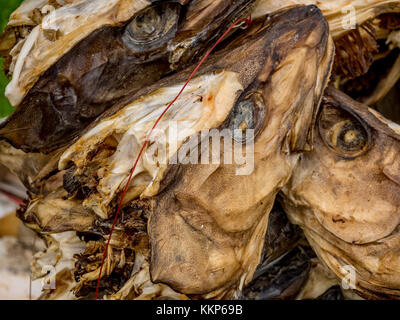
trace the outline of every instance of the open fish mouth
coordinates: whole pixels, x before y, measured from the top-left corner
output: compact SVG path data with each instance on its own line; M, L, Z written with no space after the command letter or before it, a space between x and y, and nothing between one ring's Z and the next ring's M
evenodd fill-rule
M12 104L17 106L17 110L1 125L0 138L5 139L16 147L28 152L37 151L48 153L67 144L98 116L125 96L131 96L141 89L154 83L165 76L194 62L208 49L208 44L221 35L228 23L248 14L254 1L212 1L206 0L178 1L116 0L74 1L56 9L45 1L29 0L12 15L10 25L2 37L3 54L11 60L12 80L6 90L6 95ZM15 38L21 35L16 28L22 24L23 18L29 20L33 28L23 39ZM40 18L34 19L35 12Z
M252 278L261 257L269 214L277 194L290 177L301 153L311 147L312 133L309 129L315 121L323 90L327 85L333 62L334 48L326 21L316 6L298 6L256 20L245 30L238 30L211 56L159 124L157 133L150 137L150 144L135 170L124 201L122 216L118 219L101 277L102 292L116 298L144 298L150 289L153 297L167 294L176 298L187 295L193 298L239 297L242 289ZM99 254L103 252L116 204L129 175L135 157L148 132L167 103L176 95L191 72L189 68L159 81L118 102L82 132L81 137L68 146L46 156L47 164L39 169L29 185L32 195L29 203L18 215L27 225L51 238L52 234L67 235L72 231L78 232L86 248L76 251L73 287L77 296L91 296L100 272ZM187 143L195 137L200 138L196 144L208 147L199 149L198 159L210 154L222 161L195 164L191 161L173 164L170 160L176 154L190 154ZM235 146L246 163L223 161L228 142ZM179 129L175 145L160 139L172 131L172 124L177 124ZM121 286L109 286L113 278L122 272L126 277ZM228 134L217 138L201 133L214 130ZM213 191L218 189L218 196L207 200ZM57 250L72 242L62 240ZM156 161L162 153L167 161ZM212 148L216 143L220 146L217 151ZM13 149L4 142L4 149ZM258 186L250 190L249 185Z

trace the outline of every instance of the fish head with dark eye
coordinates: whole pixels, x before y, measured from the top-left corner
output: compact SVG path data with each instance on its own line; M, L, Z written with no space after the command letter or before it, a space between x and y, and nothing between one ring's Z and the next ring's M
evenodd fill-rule
M0 126L0 139L5 139L14 146L28 152L37 152L48 153L68 144L99 115L124 97L131 96L140 89L153 84L165 76L196 62L210 45L214 38L218 37L227 29L231 22L246 15L250 10L254 0L228 1L192 0L146 1L130 0L90 0L66 5L54 10L44 17L25 39L19 42L21 48L10 50L7 54L13 57L13 78L6 90L6 95L13 105L17 105L17 110ZM214 9L210 15L210 8Z
M292 222L302 226L309 241L318 255L334 272L338 277L343 278L351 272L345 266L352 266L355 272L356 290L367 298L379 297L400 298L400 265L399 254L400 236L398 231L400 222L400 131L398 125L384 118L374 110L355 101L330 86L326 91L316 126L319 133L315 135L313 151L303 155L289 183L283 189L282 203Z
M70 216L65 214L65 207L73 205L76 209L68 211L81 212L80 205L87 213L107 220L115 211L115 203L123 189L133 164L133 158L137 156L148 132L165 108L178 94L192 72L195 66L191 67L169 76L141 90L117 103L93 122L81 133L82 137L68 147L59 149L44 159L53 159L44 167L40 164L36 165L37 171L35 175L30 176L31 183L28 187L34 198L27 211L44 228L50 232L71 231L68 222ZM174 121L183 127L177 138L177 144L166 145L164 140L152 136L149 147L140 160L138 168L133 175L133 179L125 199L126 204L138 197L151 197L156 195L167 179L163 179L169 159L163 162L161 150L168 148L168 152L175 152L182 144L184 140L200 131L219 127L227 118L239 94L255 76L264 54L263 47L265 43L258 33L263 27L263 22L255 24L253 28L239 33L237 37L227 39L222 48L209 57L179 97L160 121L157 126L158 133L163 132L167 135ZM22 171L18 166L23 158L33 160L33 155L24 153L4 142L3 153L15 154L19 156L3 158L6 166ZM55 219L48 223L50 210ZM35 192L40 187L44 194ZM253 50L251 54L246 53L247 49ZM64 201L69 197L75 201ZM54 221L58 226L52 225Z
M179 166L178 172L163 191L155 197L156 207L149 220L149 232L151 247L151 275L154 282L167 284L177 291L199 298L234 297L252 278L261 256L269 213L273 205L276 195L289 179L301 153L308 149L312 134L309 129L313 126L322 93L328 81L333 60L333 45L326 20L316 6L300 6L277 12L268 17L267 22L258 29L256 22L246 31L250 33L257 30L260 40L249 46L246 51L235 53L248 57L241 62L241 76L247 83L226 120L219 128L217 138L211 134L202 136L197 147L201 150L197 159L199 164L191 163ZM227 154L233 157L237 153L247 160L230 162L225 160ZM204 154L210 164L202 164ZM244 134L244 139L241 130L253 129ZM216 153L217 161L211 162ZM213 149L214 144L219 146L218 150Z
M158 124L156 129L150 137L148 146L139 161L123 201L123 207L140 198L152 203L148 231L151 243L151 275L154 282L167 284L177 291L197 297L212 298L227 297L250 281L261 257L269 212L276 194L289 178L301 152L308 149L311 136L310 128L315 119L322 92L327 83L333 60L333 46L326 21L315 6L302 6L284 10L252 23L246 30L237 29L207 60ZM78 140L64 151L55 170L57 177L45 176L41 182L48 192L44 195L35 195L23 214L29 222L50 233L78 230L82 232L93 232L90 221L109 221L115 213L116 201L122 193L136 159L149 131L165 108L177 95L193 70L192 66L141 90L115 105L89 126ZM234 141L241 155L253 155L254 171L239 163L184 165L184 161L173 164L174 155L186 154L187 141L212 129L220 129L227 134L227 141ZM116 239L128 238L123 228L117 228L110 246L116 246ZM177 136L168 144L163 138L168 138L177 123ZM238 132L246 128L254 130L254 139L250 133L243 138ZM223 158L225 153L222 147L216 154Z

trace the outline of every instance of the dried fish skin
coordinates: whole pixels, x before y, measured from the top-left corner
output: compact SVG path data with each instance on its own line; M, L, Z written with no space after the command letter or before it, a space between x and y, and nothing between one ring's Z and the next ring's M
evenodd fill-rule
M20 65L14 71L13 80L7 89L6 94L13 105L19 104L25 94L41 74L59 59L64 54L80 41L93 31L104 25L116 25L121 22L126 21L137 12L149 5L149 2L144 0L120 0L104 1L100 0L90 1L84 1L80 0L63 6L53 10L34 28L25 41L24 48L19 55L17 65ZM46 30L59 31L60 37L55 41L46 37ZM43 3L38 3L39 7ZM11 18L13 22L13 14Z
M21 4L11 15L5 30L0 36L0 56L6 58L3 67L8 75L11 70L11 74L15 66L16 59L24 43L26 38L36 25L41 24L42 18L52 11L66 4L64 1L42 0L24 0ZM69 1L73 2L74 0Z
M49 234L66 232L70 231L81 232L85 232L92 229L96 221L96 216L93 212L82 207L81 202L72 200L66 200L62 198L67 196L67 194L64 190L57 190L45 196L35 197L26 208L21 208L18 213L18 217L23 221L25 225L34 230L43 234Z
M21 49L19 45L11 51L20 52L16 58L12 82L7 86L6 94L13 105L18 105L17 109L0 128L0 138L5 139L17 147L29 152L38 152L49 153L69 143L80 134L82 130L106 110L124 97L131 96L140 89L153 84L161 78L175 70L180 70L196 61L209 46L209 42L220 35L226 28L225 24L245 14L253 1L218 1L218 19L210 21L203 16L193 27L194 34L188 31L187 18L193 16L197 7L185 9L186 2L178 1L167 1L151 4L147 1L120 0L106 1L101 0L91 1L85 0L56 9L44 17L41 23L35 27L26 39ZM52 38L43 34L44 30L56 30ZM195 3L208 2L204 0ZM51 117L52 121L45 121Z
M328 21L330 26L330 31L336 45L336 50L335 73L347 79L352 79L367 73L379 52L378 40L392 28L394 27L400 15L400 3L396 0L373 0L369 1L359 0L342 0L338 1L324 0L320 1L310 0L289 0L283 1L264 0L259 1L253 12L255 16L264 14L289 6L297 4L314 4L319 7ZM389 24L382 23L387 20Z
M400 282L398 255L399 242L398 227L400 220L398 213L400 189L398 175L399 130L398 125L384 118L374 110L353 100L344 94L331 87L326 91L317 126L320 134L315 136L313 151L304 155L287 186L281 190L284 195L282 203L292 223L300 225L303 229L308 240L320 259L341 279L347 275L346 266L352 266L356 273L356 292L364 298L381 298L398 299Z
M127 20L136 12L148 5L148 1L131 1L130 8L125 8L128 1L123 1L126 5L119 6L119 1L100 1L82 1L61 7L47 15L43 19L30 33L24 41L23 46L15 60L15 66L11 83L7 87L6 94L13 105L19 105L27 93L37 81L55 63L84 38L100 27L107 24L114 25ZM2 126L2 137L7 139L15 146L21 149L22 140L25 144L25 151L35 151L43 145L43 140L57 139L57 127L61 128L63 123L71 130L71 123L76 123L78 109L74 111L77 95L74 82L68 86L68 73L63 70L58 70L61 74L65 73L64 80L47 82L42 84L39 93L33 94L34 98L22 103L13 114ZM56 30L60 36L56 39L49 39L44 35L44 30ZM53 121L45 121L46 116L50 117ZM51 86L49 87L46 95L46 86ZM90 70L80 70L85 73ZM98 56L97 61L102 59ZM97 15L92 14L97 11ZM33 147L40 144L37 148Z
M75 189L80 187L77 170L90 169L90 161L85 158L92 149L101 161L107 161L116 150L111 148L120 142L107 138L107 131L103 137L96 132L112 123L111 130L117 128L121 133L134 124L136 120L135 112L141 107L144 115L149 112L153 115L163 109L165 104L174 98L189 75L192 71L191 68L158 82L152 86L145 88L124 101L107 115L100 119L88 129L85 138L78 141L84 145L76 143L66 150L61 148L49 162L49 156L44 156L47 162L45 167L39 167L39 171L29 177L36 187L41 186L41 190L32 191L34 199L41 196L40 202L44 203L48 200L69 197L75 197ZM184 137L205 128L212 127L217 127L223 123L227 117L242 86L250 82L246 79L251 73L240 72L257 60L252 60L245 65L240 61L246 55L243 50L236 50L229 48L223 52L214 55L199 72L200 76L192 81L186 91L177 104L187 104L181 113L173 112L166 115L169 120L173 117L187 117L185 121L191 119L186 125L189 132L184 133ZM142 139L145 132L155 118L149 117L132 131L140 133L138 137ZM155 176L162 176L162 170L156 168L152 162L149 170ZM254 40L245 35L240 37L243 46ZM71 166L70 161L76 161L75 172ZM28 155L18 149L18 154L22 157ZM145 186L142 191L146 188L151 181L144 179ZM151 100L152 110L145 110ZM189 104L189 100L196 103L199 108ZM127 121L118 124L118 117ZM196 93L204 93L204 98L200 95L196 97ZM110 150L104 147L110 143ZM97 149L102 143L101 152ZM57 196L50 194L58 192ZM84 199L77 197L80 202ZM223 107L216 108L217 104ZM9 160L10 164L15 158ZM10 146L10 150L16 150ZM61 171L57 171L60 166ZM47 212L43 212L44 217ZM113 209L109 208L107 212ZM194 127L190 126L195 123Z
M204 47L209 47L209 44L215 42L230 25L229 24L240 18L250 15L255 5L256 1L252 0L239 1L231 0L198 0L194 1L188 1L187 6L187 10L183 22L180 26L175 39L169 45L169 62L173 70L181 69L182 65L186 66L205 53Z
M177 95L183 84L179 83L170 87L162 88L133 102L111 117L102 121L63 153L60 159L59 169L64 170L72 162L76 168L75 175L80 182L92 190L91 194L83 201L83 206L94 211L102 218L107 218L113 210L112 201L121 192L126 183L133 163L132 159L138 154L147 134L168 103ZM175 103L158 125L158 131L150 139L150 146L146 151L138 164L131 187L133 194L129 197L150 197L157 194L162 180L170 162L170 158L176 153L186 139L202 130L212 129L220 126L227 117L235 102L238 92L243 89L237 74L227 71L223 71L193 79L183 94ZM167 141L161 138L169 136L171 123L176 123L179 129L177 136L176 145L164 145ZM99 152L107 142L114 139L117 143L110 155ZM99 180L97 184L85 177L97 176ZM96 153L96 157L91 156Z
M84 197L78 193L82 183L88 183L93 180L85 181L79 171L96 169L94 165L105 164L112 156L113 148L123 140L115 139L107 139L108 131L100 128L108 128L108 124L119 117L132 121L117 121L110 128L122 133L129 128L137 129L142 139L151 122L155 121L154 117L141 122L135 122L135 112L126 112L132 104L136 106L133 111L138 110L138 106L149 106L145 102L152 101L153 110L142 108L143 113L162 110L167 102L174 98L191 72L191 68L160 81L152 86L144 89L128 99L125 105L120 107L110 116L105 116L91 125L81 139L70 147L56 164L40 170L36 183L44 187L33 195L30 204L20 214L21 219L34 230L51 235L71 231L77 231L98 236L97 244L101 245L109 233L111 227L110 216L113 211L114 202L107 207L102 198L98 204L92 201L93 207L105 208L106 212L103 216L96 215L91 209L83 206ZM247 30L238 30L239 34L227 47L213 55L199 71L199 76L191 81L185 92L177 102L182 108L182 112L172 112L170 116L184 116L188 119L186 134L195 134L198 130L210 127L216 128L221 126L228 118L238 98L255 80L264 66L265 39L260 33L266 26L263 20L254 23L254 27ZM118 292L111 292L112 299L136 298L148 298L163 295L177 297L185 297L181 293L177 294L165 284L156 284L151 281L149 272L150 262L150 253L145 240L136 243L136 236L143 236L143 231L118 221L109 249L120 252L127 249L133 250L138 258L136 272ZM77 273L79 282L72 285L78 294L84 294L85 290L92 289L101 264L97 261L90 272L82 274L82 269ZM159 168L150 166L151 170L160 175L160 187L165 184L164 188L168 188L168 176L175 177L169 170L163 174ZM134 216L135 210L125 212L137 195L129 193L121 216ZM143 186L139 186L142 193L152 181L148 178ZM89 149L95 149L91 158L87 159ZM155 183L153 188L148 189L153 192L159 192ZM114 258L110 260L110 265L120 263ZM140 183L140 177L135 177L134 184ZM117 188L117 195L120 191L120 185L110 185ZM127 176L131 167L127 167L124 172ZM99 139L99 144L95 144L93 139ZM250 55L245 49L253 49ZM97 164L92 161L96 154ZM204 97L195 94L204 92ZM123 160L116 163L125 165ZM156 145L161 145L161 141L156 141ZM91 193L85 193L86 197ZM103 276L109 276L106 272ZM135 220L133 224L139 223ZM105 134L95 134L101 132Z
M249 92L244 92L241 97L245 100L251 92L260 92L264 103L265 117L254 143L254 171L246 176L235 175L237 166L225 164L203 166L189 165L182 166L173 183L157 197L155 211L150 217L149 232L151 247L151 259L150 272L154 282L167 284L173 289L197 298L235 297L244 286L250 282L259 263L263 247L269 213L279 190L285 185L302 151L308 150L311 134L308 130L315 117L323 90L328 80L333 60L333 43L329 35L327 22L315 5L284 10L270 16L267 23L268 28L262 28L263 37L257 49L262 51L263 62ZM233 110L231 117L241 113ZM241 105L242 100L238 100L237 106ZM236 123L228 120L228 124Z
M317 7L294 8L277 14L270 19L256 21L246 30L240 30L221 51L214 53L200 70L197 78L192 81L193 89L200 83L207 87L218 82L221 86L213 85L212 113L208 122L215 128L239 124L235 119L239 117L238 106L249 99L253 108L258 108L261 96L268 108L263 116L264 122L253 121L258 130L256 149L266 158L251 178L262 186L265 182L265 167L280 169L275 180L270 182L259 198L265 197L267 201L258 209L257 217L251 217L247 226L239 219L227 226L226 244L230 245L233 233L235 244L243 254L244 274L238 273L231 282L218 288L206 288L196 297L213 298L233 297L235 292L250 280L258 264L263 247L269 211L276 193L286 182L301 152L309 149L312 136L308 129L314 121L323 90L327 84L333 60L333 44L328 32L328 27ZM136 272L117 293L112 292L111 297L117 299L144 297L148 298L160 295L184 298L183 292L169 285L170 280L154 282L154 260L145 244L145 239L139 244L130 244L132 230L122 223L118 223L110 245L111 251L120 252L128 248L135 250L137 265ZM61 207L72 202L82 205L83 199L76 197L76 186L71 176L84 183L88 182L77 170L92 169L85 153L65 152L55 177L45 172L41 175L45 186L55 178L53 191L45 194L43 201L48 205L60 200L66 195L71 198L65 199ZM108 132L99 130L116 117L124 116L125 106L150 99L159 100L158 91L178 87L186 80L192 69L190 68L140 91L110 114L94 122L82 136L81 150L78 143L72 145L70 151L75 148L79 151L94 147L91 139L95 137L96 128L103 133L96 137L113 147L123 140L104 140ZM73 229L99 236L98 244L104 243L110 227L110 215L113 211L112 207L92 202L107 214L97 215L91 227L83 224L84 228L66 225L61 217L70 218L61 211L55 210L53 222L59 216L62 224L46 223L47 206L33 207L40 195L36 194L28 209L26 217L33 228L46 228L46 233L61 232ZM160 176L160 188L154 188L149 200L158 206L151 213L151 219L160 213L165 199L165 194L156 195L160 192L181 192L177 185L192 192L187 186L202 179L204 172L192 166L180 166L175 173L170 167ZM221 166L220 175L213 174L209 188L215 196L215 185L234 185L235 181L229 181L238 168L229 166ZM93 288L93 282L99 274L99 264L93 264L93 271L83 274L79 273L79 282L72 285L83 294L85 288ZM98 164L108 161L112 155L107 148L93 153L98 155ZM259 205L251 194L241 202L248 205L246 215ZM221 207L226 196L225 192L219 201L216 197L210 205L215 208ZM114 256L109 261L110 268L124 259ZM293 91L301 84L301 89L297 97L293 98ZM121 122L120 132L129 126L129 122ZM126 208L138 194L134 194L123 207ZM214 99L225 91L222 99ZM241 197L246 194L241 190L237 190ZM264 146L266 141L270 143L266 151ZM287 88L284 92L272 89ZM240 197L233 195L236 204ZM124 174L128 174L131 167L127 167ZM219 224L225 222L216 216L212 219L220 219ZM182 101L191 101L189 95ZM213 172L214 166L205 166ZM149 231L151 235L154 239L155 231ZM292 26L287 21L296 21ZM165 229L171 229L166 222ZM154 219L149 225L155 226ZM301 117L293 117L297 112ZM253 252L252 241L256 245ZM293 79L292 74L300 75ZM203 97L204 104L209 100ZM199 196L203 197L204 193L200 191ZM243 241L238 240L242 233ZM200 127L206 127L202 121ZM188 288L193 284L187 282ZM215 233L219 239L221 234ZM279 63L273 64L279 58ZM140 188L141 193L146 188Z
M212 56L199 72L199 76L191 81L182 96L178 99L159 124L157 134L151 138L151 146L140 161L134 174L127 201L136 197L151 197L158 193L170 160L185 140L201 131L220 127L227 119L242 92L247 91L264 67L265 37L262 30L266 28L262 19L252 27L236 37L226 48ZM83 205L103 218L107 218L113 210L112 200L122 191L134 162L130 160L137 154L148 132L166 104L174 98L181 88L186 78L192 68L159 82L134 96L125 106L112 115L97 122L75 143L64 152L59 161L59 171L73 166L75 179L92 191L84 200ZM176 121L179 128L177 144L167 146L160 136L168 137L172 121ZM291 140L294 149L304 147L309 137L307 132L299 141ZM313 121L313 113L309 117ZM321 44L325 46L328 41ZM311 107L310 112L315 112ZM251 53L245 53L251 49Z
M46 165L50 160L52 155L34 154L29 154L25 153L21 150L17 149L13 147L9 144L3 141L0 141L0 163L6 167L17 176L27 189L33 192L37 191L37 186L35 186L33 182L35 178Z
M257 4L253 11L254 17L262 16L283 8L295 5L310 5L312 4L318 6L328 21L330 27L330 31L335 41L337 39L349 31L343 27L343 19L348 15L349 11L342 12L342 9L354 9L355 13L355 25L361 25L367 21L380 15L381 14L395 12L400 12L400 5L398 1L394 0L317 0L285 0L281 1L267 0L260 0Z

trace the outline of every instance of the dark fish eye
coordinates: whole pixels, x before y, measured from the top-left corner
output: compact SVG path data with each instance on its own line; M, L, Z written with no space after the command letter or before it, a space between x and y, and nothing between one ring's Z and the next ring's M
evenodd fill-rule
M239 101L235 106L233 111L229 119L229 126L231 133L233 139L238 142L242 142L249 141L253 136L248 134L250 133L246 130L254 130L254 137L258 134L262 126L265 116L266 111L265 108L265 104L262 96L259 92L255 92L245 96L245 97L239 100Z
M158 2L144 9L136 14L127 25L122 36L123 43L132 51L140 53L159 49L175 36L179 20L181 5L177 3L165 2Z
M324 106L321 111L318 124L320 135L323 140L328 147L337 153L347 158L354 158L362 155L369 150L371 138L369 128L357 117L344 110L330 106Z

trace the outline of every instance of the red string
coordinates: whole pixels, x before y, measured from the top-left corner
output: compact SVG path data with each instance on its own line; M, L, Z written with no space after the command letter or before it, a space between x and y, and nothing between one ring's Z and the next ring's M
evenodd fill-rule
M171 101L159 117L147 135L144 143L142 146L133 166L119 202L119 204L113 222L103 256L99 274L97 283L96 288L95 300L98 300L99 286L100 284L102 271L104 266L105 260L110 242L122 205L125 196L133 176L133 174L140 159L145 149L149 142L149 138L156 127L166 113L179 97L182 93L195 74L201 66L211 53L216 47L228 34L235 26L244 21L247 26L252 22L251 17L247 18L243 18L239 19L232 24L228 29L216 42L213 46L206 54L191 74L176 97Z
M16 204L20 206L24 205L24 201L20 198L7 192L3 190L0 190L0 193L7 197L10 200Z

